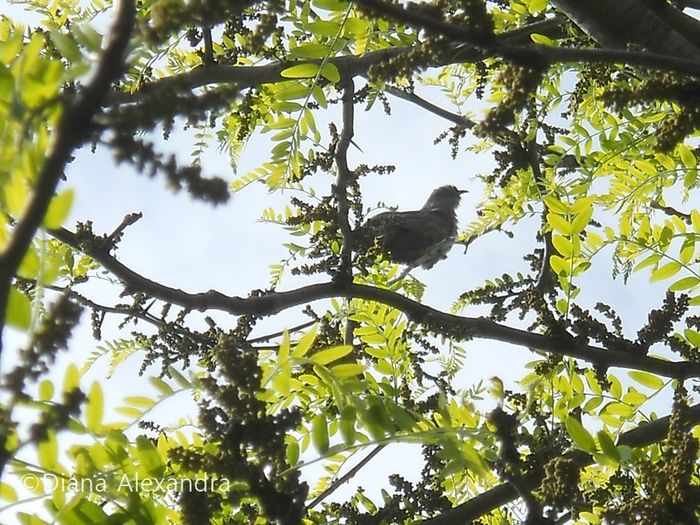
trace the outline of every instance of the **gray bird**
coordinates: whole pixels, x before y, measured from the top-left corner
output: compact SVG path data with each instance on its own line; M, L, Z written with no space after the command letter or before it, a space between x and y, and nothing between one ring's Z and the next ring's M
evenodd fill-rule
M421 266L426 269L430 269L439 261L445 258L453 245L458 231L456 209L459 205L461 196L467 190L458 190L455 186L447 185L435 189L421 209L414 211L387 211L370 218L360 228L361 244L367 247L374 245L392 262L406 265L411 268Z

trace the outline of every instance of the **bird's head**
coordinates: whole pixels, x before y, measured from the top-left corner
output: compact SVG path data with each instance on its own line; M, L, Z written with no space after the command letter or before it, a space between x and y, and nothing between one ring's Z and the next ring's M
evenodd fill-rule
M462 194L467 192L467 190L460 190L452 185L446 185L437 188L433 191L423 207L423 210L430 211L436 210L447 211L455 211L459 204Z

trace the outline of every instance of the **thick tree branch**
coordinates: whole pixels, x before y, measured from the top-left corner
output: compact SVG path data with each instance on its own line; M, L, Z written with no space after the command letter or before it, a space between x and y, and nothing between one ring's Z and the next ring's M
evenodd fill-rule
M419 522L415 525L461 525L469 523L517 498L518 494L514 486L509 483L505 483L476 496L468 501L445 512L437 517ZM625 445L632 448L646 446L663 440L668 432L671 416L666 416L649 423L643 424L634 429L622 434L616 445ZM593 464L594 460L592 456L582 451L572 451L563 456L572 459L581 467ZM541 477L531 474L524 477L521 481L521 485L525 486L531 491L537 488L541 482ZM700 424L700 404L688 408L688 417L693 424Z
M563 26L563 18L557 17L534 23L487 39L474 37L469 31L434 18L412 12L396 4L390 4L375 0L358 0L359 4L392 18L433 31L460 43L448 59L432 66L472 62L491 57L499 57L547 66L559 63L601 63L616 64L621 63L661 70L700 75L700 61L646 51L630 51L619 49L595 49L554 47L535 44L529 39L532 33L546 33ZM135 94L115 93L108 99L111 105L145 102L163 90L175 89L181 91L189 91L209 85L226 83L235 84L242 89L262 84L290 81L280 73L291 66L302 64L321 64L322 59L301 61L279 62L258 66L205 65L183 74L164 78L145 85ZM366 75L370 67L411 51L413 47L405 46L372 51L361 56L340 56L329 59L340 71L344 78Z
M3 331L6 307L13 278L35 235L46 213L66 165L71 158L72 152L84 142L88 136L94 116L99 112L112 83L121 75L125 52L129 42L133 27L135 15L135 8L133 0L120 0L116 5L116 15L114 24L107 38L107 44L98 62L93 78L64 109L53 136L53 143L38 177L34 190L26 211L15 227L11 238L6 249L0 256L0 334ZM0 353L2 350L2 341L0 337Z
M489 339L559 355L578 358L603 368L616 367L644 370L666 377L681 379L700 376L700 363L666 361L662 359L590 345L583 339L570 336L560 337L539 334L499 324L487 318L462 317L437 310L389 290L364 285L335 282L315 284L292 290L245 298L226 295L214 290L200 293L191 293L153 281L130 269L104 250L91 248L90 243L84 243L74 234L64 229L50 232L54 237L84 252L93 258L123 282L128 291L144 293L152 297L184 307L196 310L221 310L235 315L250 314L258 316L269 316L292 307L332 297L358 298L380 302L400 310L412 321L424 324L436 333L448 334L455 340L465 340L473 338Z
M306 63L321 64L322 59L301 61L286 61L257 66L208 65L196 68L186 73L164 78L145 85L135 94L115 93L110 96L109 103L115 105L130 103L137 103L163 90L176 89L184 92L212 84L231 83L242 89L262 84L290 81L281 76L281 72L292 66ZM333 57L328 60L338 68L344 78L366 75L371 66L383 63L390 59L410 52L413 48L409 46L400 46L369 52L359 56L352 55ZM556 17L537 22L500 34L496 40L515 45L523 45L531 42L530 35L535 33L555 35L551 31L558 31L567 21L562 17ZM484 58L484 54L481 50L460 46L451 57L449 63L459 63L472 62ZM433 64L437 66L445 64Z
M514 44L496 36L491 37L474 33L461 27L450 23L404 7L400 4L389 3L381 0L356 0L357 4L373 13L446 37L453 41L462 43L482 52L481 58L502 57L508 60L527 63L540 67L550 66L559 63L606 63L613 64L620 63L682 73L700 75L700 61L686 59L659 53L630 51L614 49L594 49L555 47L531 43L527 46Z
M553 0L553 4L594 39L603 46L624 49L632 44L657 53L696 60L700 59L700 55L698 30L700 26L699 22L664 2L655 7L650 3L637 0L617 0L613 2L606 0L587 0L584 4L578 0Z

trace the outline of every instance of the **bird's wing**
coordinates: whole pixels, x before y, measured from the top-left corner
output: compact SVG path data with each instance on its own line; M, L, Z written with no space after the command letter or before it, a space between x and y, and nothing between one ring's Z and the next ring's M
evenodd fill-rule
M437 212L426 213L425 211L408 211L406 212L389 212L380 214L367 221L367 226L372 234L379 238L383 249L391 254L391 258L396 262L406 264L413 264L435 245L443 241L452 234L450 220L443 213Z

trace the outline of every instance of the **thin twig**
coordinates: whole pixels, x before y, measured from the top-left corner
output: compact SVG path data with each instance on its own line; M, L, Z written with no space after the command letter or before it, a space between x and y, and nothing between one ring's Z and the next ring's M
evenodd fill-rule
M691 214L679 211L672 207L668 206L664 206L659 203L655 201L651 201L651 207L662 211L666 214L671 216L675 216L679 218L689 225L692 224Z
M319 322L317 319L312 319L312 320L302 323L291 328L288 328L280 331L250 339L247 340L247 343L253 344L254 343L265 342L270 340L282 336L286 332L296 332L302 330Z
M307 512L310 508L311 509L321 502L353 477L386 447L385 443L377 446L355 466L345 474L336 480L311 502L306 507Z
M469 129L475 126L476 122L463 116L446 110L422 98L414 93L406 91L390 86L385 86L384 91L392 95L412 103L427 110L436 115L464 128Z
M131 213L125 216L120 225L106 238L110 246L113 246L121 240L122 235L124 231L128 226L132 225L142 218L143 214L140 212L136 213Z

